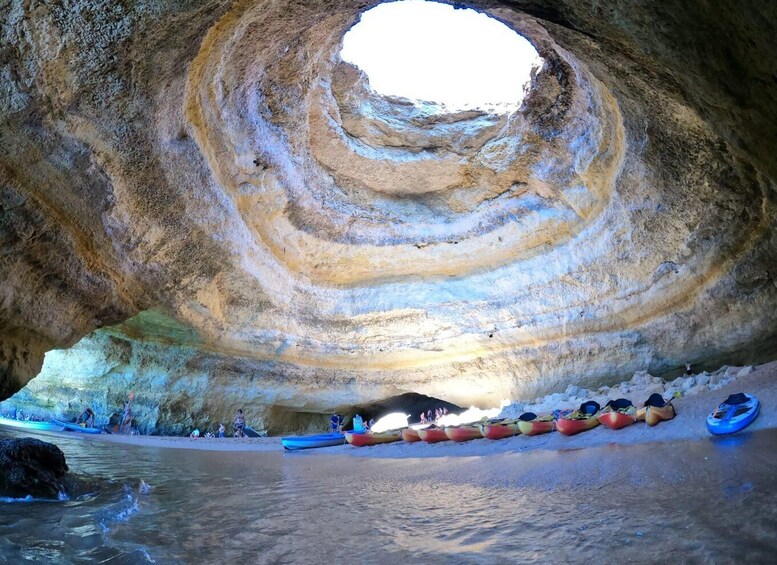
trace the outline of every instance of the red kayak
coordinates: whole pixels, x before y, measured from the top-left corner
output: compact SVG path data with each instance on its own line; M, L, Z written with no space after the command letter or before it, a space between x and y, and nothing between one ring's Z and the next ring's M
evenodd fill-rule
M459 426L445 426L445 435L451 440L455 442L462 442L480 438L483 437L477 425L463 425Z
M406 442L416 442L421 441L417 430L410 428L403 428L402 431L402 439Z
M569 436L577 434L584 431L589 430L599 425L599 421L595 414L587 417L579 419L574 419L566 417L559 418L556 422L556 430L565 435Z
M485 423L479 425L481 433L484 438L495 440L511 437L521 433L516 422L512 421L507 421L503 422Z
M450 440L446 434L444 429L436 428L428 428L424 429L418 430L418 434L420 439L428 443L435 443Z
M603 411L598 417L599 422L603 425L611 429L616 430L623 428L636 422L636 413L626 413L615 411Z

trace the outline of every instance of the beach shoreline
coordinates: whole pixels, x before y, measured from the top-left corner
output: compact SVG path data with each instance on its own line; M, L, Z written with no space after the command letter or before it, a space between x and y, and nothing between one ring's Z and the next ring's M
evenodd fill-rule
M478 439L463 443L443 442L434 444L397 442L361 448L345 445L294 452L294 455L312 456L327 455L350 455L358 457L393 458L466 457L479 457L501 453L517 453L539 449L554 450L574 450L609 445L631 445L656 442L699 441L713 437L707 430L705 421L707 414L730 394L742 391L754 394L761 402L761 410L757 420L742 433L773 428L777 428L777 412L773 409L777 403L777 361L754 367L752 372L721 388L674 399L677 415L674 419L652 427L640 422L617 431L610 430L601 426L571 437L554 432L546 435L528 437L519 435L501 440ZM282 451L281 437L241 438L199 438L168 436L130 436L114 434L89 435L72 432L29 432L54 443L60 438L135 447L200 450L224 452L259 452ZM631 400L638 406L646 399L635 396ZM18 433L27 433L9 428L3 428Z

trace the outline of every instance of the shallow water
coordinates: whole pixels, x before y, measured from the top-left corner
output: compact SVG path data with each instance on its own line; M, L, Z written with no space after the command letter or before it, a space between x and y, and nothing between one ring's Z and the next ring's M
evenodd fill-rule
M67 501L0 502L0 558L7 561L143 563L218 562L239 558L248 562L291 563L316 561L501 563L535 561L589 561L772 562L777 546L777 431L767 431L708 441L593 448L575 451L539 451L488 456L421 459L378 459L314 453L244 453L129 447L64 439L56 441L83 485L79 496ZM140 479L152 485L147 495L139 494Z

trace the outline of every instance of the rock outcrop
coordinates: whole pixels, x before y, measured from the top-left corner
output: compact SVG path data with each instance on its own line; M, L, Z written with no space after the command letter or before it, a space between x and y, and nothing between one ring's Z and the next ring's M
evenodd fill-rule
M691 363L753 362L775 357L777 324L775 181L777 177L777 59L773 34L777 13L774 3L758 0L744 8L694 1L593 3L571 0L458 3L485 11L529 38L545 61L519 111L502 117L471 111L435 119L402 100L376 96L359 70L339 60L339 41L371 1L275 3L258 0L189 0L183 3L77 2L7 2L0 9L0 398L8 397L39 373L45 351L71 346L95 330L77 349L87 358L121 359L93 369L109 389L148 387L159 410L175 410L179 417L217 404L224 413L243 402L280 419L417 392L464 405L535 396L574 385L610 384L642 368L657 374ZM56 362L56 353L43 376L64 384L69 376Z
M604 407L608 401L623 398L631 400L635 406L642 407L645 401L654 393L661 394L666 401L678 397L692 396L703 392L719 390L725 386L753 372L753 366L739 367L724 366L710 373L705 371L699 374L685 374L669 381L651 375L645 371L636 372L630 380L611 386L604 386L596 390L590 390L571 384L563 393L558 392L528 401L515 401L504 407L498 417L515 419L525 412L533 412L539 414L551 413L559 409L575 410L584 402L594 400Z
M56 499L66 492L63 480L68 470L64 454L57 446L32 438L0 439L0 497L22 498L27 497Z

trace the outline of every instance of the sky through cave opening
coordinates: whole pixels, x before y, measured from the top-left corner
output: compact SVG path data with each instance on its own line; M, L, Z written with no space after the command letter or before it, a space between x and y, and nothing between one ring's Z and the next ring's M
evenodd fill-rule
M360 68L368 76L372 89L381 95L404 97L417 102L424 101L436 103L446 112L480 109L495 113L512 112L519 108L530 84L532 70L541 67L542 60L534 47L528 40L497 20L471 9L455 9L450 5L420 0L403 0L379 5L363 13L360 21L344 35L341 59Z

